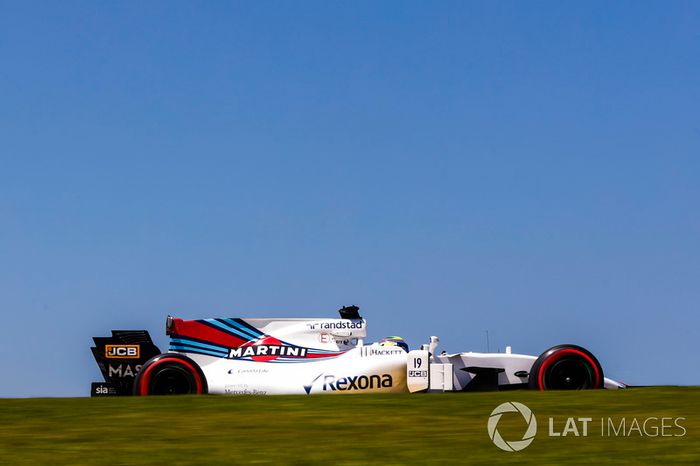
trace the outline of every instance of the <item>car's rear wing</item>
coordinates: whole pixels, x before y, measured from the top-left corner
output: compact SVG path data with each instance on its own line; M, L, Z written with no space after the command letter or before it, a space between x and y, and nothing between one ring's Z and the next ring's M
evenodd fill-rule
M94 382L91 386L91 396L123 396L132 395L134 378L145 362L160 353L159 349L152 341L147 330L113 330L111 337L93 337L95 346L91 348L94 357L106 382Z

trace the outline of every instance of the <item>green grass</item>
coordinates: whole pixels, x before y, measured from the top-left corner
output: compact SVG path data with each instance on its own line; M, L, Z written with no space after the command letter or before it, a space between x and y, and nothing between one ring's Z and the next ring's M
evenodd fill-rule
M657 387L612 391L564 392L516 392L420 395L377 395L254 397L199 397L39 399L0 399L0 465L50 464L57 465L221 464L298 465L318 464L328 466L371 464L521 464L700 464L700 388ZM538 419L538 435L532 444L522 452L510 453L497 449L488 438L486 426L490 412L503 401L519 401L530 407ZM683 437L640 436L635 430L630 437L601 436L600 418L612 418L617 423L624 417L629 424L636 417L640 422L649 417L685 417L680 422L687 432ZM588 437L549 437L548 418L555 418L555 431L561 431L568 416L593 418ZM524 431L524 421L513 413L503 417L498 429L506 440L516 440ZM666 432L679 435L684 431L674 427Z

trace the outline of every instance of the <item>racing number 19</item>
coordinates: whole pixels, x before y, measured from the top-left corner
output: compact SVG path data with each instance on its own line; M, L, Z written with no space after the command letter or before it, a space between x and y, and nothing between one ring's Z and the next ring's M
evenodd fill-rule
M407 383L409 391L414 393L428 390L430 385L429 370L430 361L429 360L429 352L424 350L414 350L409 353L409 357L410 361L407 361Z

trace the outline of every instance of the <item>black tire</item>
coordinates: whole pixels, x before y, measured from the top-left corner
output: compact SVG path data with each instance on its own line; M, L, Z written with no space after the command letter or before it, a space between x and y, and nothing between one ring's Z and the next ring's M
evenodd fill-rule
M574 345L565 344L552 347L541 354L533 365L530 371L528 384L530 389L539 390L575 390L604 388L604 375L601 365L593 354L584 348Z
M206 394L208 390L206 380L200 367L191 359L186 356L175 353L165 353L154 357L145 363L136 376L133 388L133 394L139 396L162 395Z

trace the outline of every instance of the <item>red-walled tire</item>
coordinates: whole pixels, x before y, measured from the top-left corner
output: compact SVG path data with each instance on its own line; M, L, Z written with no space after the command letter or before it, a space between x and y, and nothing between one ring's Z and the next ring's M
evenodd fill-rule
M595 356L584 348L574 345L559 345L551 348L542 353L532 366L529 377L529 388L536 390L575 390L604 388L604 376L602 368Z
M184 355L173 353L165 353L154 357L144 364L136 376L133 388L133 394L139 396L162 395L205 394L209 391L206 380L200 367L191 359Z

